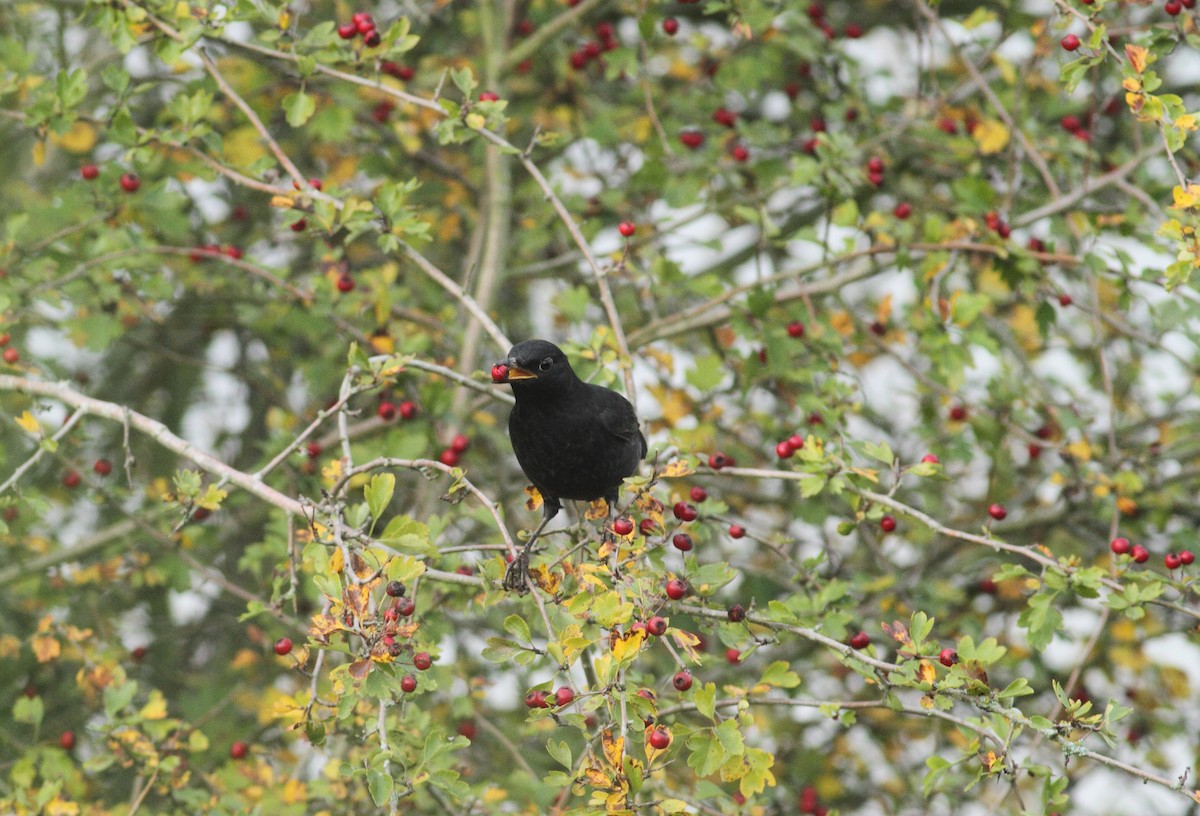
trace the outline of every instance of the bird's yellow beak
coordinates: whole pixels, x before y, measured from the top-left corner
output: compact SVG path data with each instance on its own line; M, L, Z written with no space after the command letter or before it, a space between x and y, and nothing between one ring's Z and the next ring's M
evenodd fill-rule
M514 381L536 379L538 375L531 371L515 366L509 366L507 374L507 381Z

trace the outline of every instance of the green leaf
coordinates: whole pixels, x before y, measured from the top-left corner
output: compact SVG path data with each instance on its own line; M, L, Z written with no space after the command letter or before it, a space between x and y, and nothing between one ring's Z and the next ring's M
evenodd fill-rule
M740 756L745 750L743 738L736 719L731 718L724 721L713 729L714 735L724 751L728 756Z
M13 708L13 721L39 726L44 716L44 702L40 696L28 697L22 694L18 696Z
M380 543L396 549L417 554L435 555L437 550L430 540L428 526L407 516L401 515L391 519L379 539Z
M557 741L552 738L547 741L546 747L550 756L566 768L571 769L573 766L573 761L571 748L565 740L561 740Z
M378 520L393 497L396 480L395 474L390 473L381 473L373 476L368 484L364 489L364 494L372 519Z
M889 445L885 442L870 442L868 441L861 444L862 453L868 457L874 459L890 466L893 462L895 457Z
M111 684L104 689L104 708L106 716L111 719L117 717L132 701L137 691L138 685L136 681L129 680L121 684Z
M795 688L801 684L801 677L789 668L789 664L784 661L775 661L767 667L759 681L760 684L783 688Z
M394 787L394 781L390 775L380 770L369 768L367 772L367 781L369 792L376 806L383 807L387 805Z
M1029 684L1026 678L1022 677L1013 681L1002 691L998 695L999 698L1009 698L1028 695L1035 693Z
M686 376L687 382L702 392L708 392L714 389L726 378L728 371L723 359L715 353L709 353L695 358L693 368L688 371Z
M860 212L857 203L854 199L847 199L836 206L831 215L831 220L834 225L841 227L851 227L858 223L860 216Z
M710 682L704 684L693 691L692 700L696 707L697 712L710 720L715 720L716 685Z
M727 758L724 750L711 731L706 729L695 731L688 739L686 744L690 752L688 758L688 764L700 777L708 776L716 772L725 762Z
M297 91L284 96L283 105L288 124L294 128L298 128L304 125L312 116L316 109L315 99L303 91Z
M518 615L513 614L506 617L503 624L504 630L514 636L518 642L527 644L532 642L531 632L526 621Z

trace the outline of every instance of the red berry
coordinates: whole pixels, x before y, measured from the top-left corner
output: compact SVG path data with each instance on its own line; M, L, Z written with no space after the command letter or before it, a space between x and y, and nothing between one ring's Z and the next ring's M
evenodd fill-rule
M1175 16L1179 15L1183 8L1182 3L1177 0L1172 0L1164 4L1164 10L1168 15Z
M787 324L786 329L788 335L793 338L800 338L804 336L805 332L805 327L803 323L798 321L793 321Z
M1060 44L1063 49L1071 52L1076 51L1081 46L1081 42L1078 36L1074 34L1068 34L1060 40Z
M958 658L956 650L949 648L943 648L939 654L939 662L946 667L951 667L956 663Z
M498 101L500 98L497 93L489 91L484 91L479 94L479 101L486 102Z
M732 647L726 648L725 657L728 663L738 665L741 661L741 654L739 650Z
M670 733L665 728L654 728L650 733L648 740L649 744L656 750L665 750L669 745L671 741Z
M936 455L932 454L927 454L922 457L921 462L924 463L936 464L940 464L940 459Z
M882 185L885 179L883 172L870 172L868 175L868 180L873 186L878 187Z
M1169 553L1164 556L1164 564L1168 570L1173 570L1178 568L1181 566L1182 562L1178 554L1173 553Z
M555 699L556 705L560 707L568 705L575 700L575 692L570 686L562 686L555 693Z
M1179 553L1179 557L1181 565L1191 565L1195 560L1195 555L1193 551L1184 549Z
M428 670L432 665L432 660L431 655L427 652L419 652L413 655L413 664L416 669L422 671Z
M682 552L687 552L693 549L693 539L686 533L678 533L673 536L672 541L673 546Z
M851 648L858 650L864 649L870 642L870 637L865 632L860 630L860 631L849 639L848 644Z
M417 682L416 677L410 674L405 674L400 681L400 686L401 690L407 693L410 693L416 690L417 686Z
M1136 563L1146 563L1149 559L1149 553L1141 544L1132 546L1130 554Z
M910 204L906 202L901 202L896 205L893 211L895 217L901 220L906 220L911 216L912 208Z
M322 449L318 442L311 442L306 445L305 452L309 458L316 458L321 455Z
M745 162L749 159L750 153L749 149L744 144L738 143L733 146L730 150L730 156L736 161L741 162Z
M364 44L368 47L373 48L379 46L382 40L381 36L377 30L373 28L364 33Z
M405 400L399 404L399 411L402 418L407 421L415 418L418 413L418 407L413 401Z
M709 467L715 470L719 470L727 467L731 467L735 465L734 459L721 452L716 452L709 455L708 460Z
M68 751L72 750L75 746L76 742L76 738L73 731L68 730L63 732L60 736L59 741L60 747Z
M612 529L615 534L619 536L625 536L631 534L634 528L634 523L628 518L622 517L613 521L612 525Z
M956 422L961 422L967 419L968 412L965 406L960 405L956 405L951 407L948 415L950 420Z
M694 506L685 502L680 501L675 503L673 507L673 513L676 518L687 523L693 521L697 518L698 514Z
M1036 444L1029 444L1027 447L1027 452L1030 460L1035 460L1039 458L1043 450L1041 446Z
M386 594L391 597L403 597L406 592L406 587L401 581L390 581L387 585L385 589Z
M78 487L81 483L81 475L76 471L72 469L65 473L62 478L62 483L65 487L70 488Z
M775 449L777 456L781 459L786 459L791 457L795 451L787 439L776 444Z
M588 54L582 50L577 50L570 55L569 59L569 63L573 69L580 70L587 66L589 59Z
M1061 117L1060 124L1063 129L1069 132L1075 132L1082 128L1082 123L1078 116L1072 114L1068 114Z
M537 708L549 708L546 698L545 692L540 690L530 690L525 697L525 702L526 706L532 709Z
M99 174L99 169L97 165L91 163L83 165L80 169L80 173L83 179L88 180L93 180L97 178Z
M338 278L336 282L336 287L340 293L348 293L354 290L356 284L353 278L347 273L342 273ZM302 218L300 222L304 222ZM295 229L295 225L293 225L293 229Z
M666 633L668 626L666 618L656 615L646 621L646 628L649 634L659 637Z
M673 17L666 17L662 23L662 28L665 33L670 36L674 36L677 32L679 28L679 23L677 19Z
M499 363L492 366L490 374L491 378L494 383L504 383L507 381L508 371L508 365L501 363Z
M813 2L807 8L807 13L811 20L815 22L820 21L824 16L824 8L821 4Z
M896 519L890 515L884 515L880 521L880 528L885 532L891 532L895 530L897 525Z
M396 406L392 401L384 400L379 403L377 410L377 415L385 421L390 421L396 417Z
M395 607L399 615L403 617L409 617L415 612L415 601L411 598L403 598L396 603Z
M1061 306L1066 307L1072 305L1073 301L1072 296L1066 293L1061 293L1058 297L1058 301Z
M127 172L122 174L119 180L119 184L122 190L128 193L136 192L140 186L140 179L137 174L131 172Z
M615 30L612 23L605 21L597 24L594 29L597 37L602 40L609 40L614 38L615 34Z
M736 112L731 111L726 108L722 107L715 110L712 117L714 122L725 126L731 128L735 127L738 116Z
M803 448L805 443L803 437L799 434L793 434L788 437L787 441L790 447L794 450L799 450Z
M457 453L461 454L466 452L470 445L469 437L463 434L456 434L451 441L451 450Z
M1117 537L1112 540L1110 544L1110 548L1113 553L1119 555L1128 554L1131 549L1131 543L1126 537Z
M988 507L988 512L991 517L996 520L1003 520L1007 515L1007 510L1002 504L994 503Z
M799 811L803 814L817 814L819 807L819 803L817 791L813 786L809 785L802 788L799 805Z
M700 486L693 486L690 490L690 497L693 502L701 503L707 500L708 496L706 489Z
M234 742L231 746L229 752L231 758L238 760L242 759L249 753L249 747L248 743L239 740Z
M619 233L624 237L632 237L636 231L636 226L634 223L627 221L623 221L618 226Z
M289 654L294 646L290 638L284 637L277 640L274 644L273 648L275 653L281 656Z
M845 31L845 36L850 39L856 39L862 36L863 32L862 27L857 24L851 23L846 26Z
M880 173L884 172L885 166L884 162L879 156L872 156L867 163L867 169L869 173Z
M665 593L667 597L673 600L679 600L686 596L688 588L686 582L677 578L671 578L666 582L665 589Z
M990 576L981 580L978 585L978 590L985 594L994 594L997 590L998 586L995 580Z
M730 622L737 623L744 621L746 616L746 612L743 606L735 603L727 609L727 618Z
M1027 245L1028 249L1035 252L1044 252L1046 248L1045 243L1040 239L1036 237L1032 237L1028 240Z
M450 467L455 467L459 462L459 454L451 449L444 449L439 455L438 459L443 464Z
M638 526L640 533L644 536L648 536L653 534L657 528L656 522L651 518L644 518L639 522Z
M696 130L685 130L680 134L679 138L682 144L690 149L696 150L703 145L705 140L705 136L703 132Z
M93 467L94 472L101 476L106 476L112 472L113 466L109 460L102 458L95 460Z
M734 523L729 526L728 531L730 536L735 539L742 539L746 534L746 530L742 525Z
M676 690L683 692L689 690L693 683L692 675L686 670L681 670L674 675L672 679L672 683Z
M305 218L301 218L290 224L289 229L294 232L302 232L306 230L307 226L307 222ZM338 284L340 290L343 287L340 278ZM342 278L350 279L348 275L343 275ZM343 289L343 291L348 291L348 289ZM351 288L353 288L351 280Z

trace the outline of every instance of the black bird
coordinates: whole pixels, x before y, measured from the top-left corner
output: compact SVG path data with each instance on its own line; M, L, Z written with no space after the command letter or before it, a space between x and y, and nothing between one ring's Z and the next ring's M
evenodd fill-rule
M492 367L493 382L510 384L516 401L509 418L509 436L521 469L543 497L543 517L520 554L510 567L504 581L506 590L525 591L529 551L546 524L560 511L562 499L589 501L605 498L611 516L622 481L636 471L648 448L633 407L625 397L611 390L579 380L562 350L548 341L535 339L516 344L504 360Z

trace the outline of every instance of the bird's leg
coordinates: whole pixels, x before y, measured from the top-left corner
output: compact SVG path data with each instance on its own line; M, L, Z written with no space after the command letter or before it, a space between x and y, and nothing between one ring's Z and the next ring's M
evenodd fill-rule
M514 591L519 594L523 594L528 591L528 569L529 557L533 546L539 536L548 523L557 513L560 508L546 500L543 506L543 517L514 559L508 566L501 586L507 591Z

